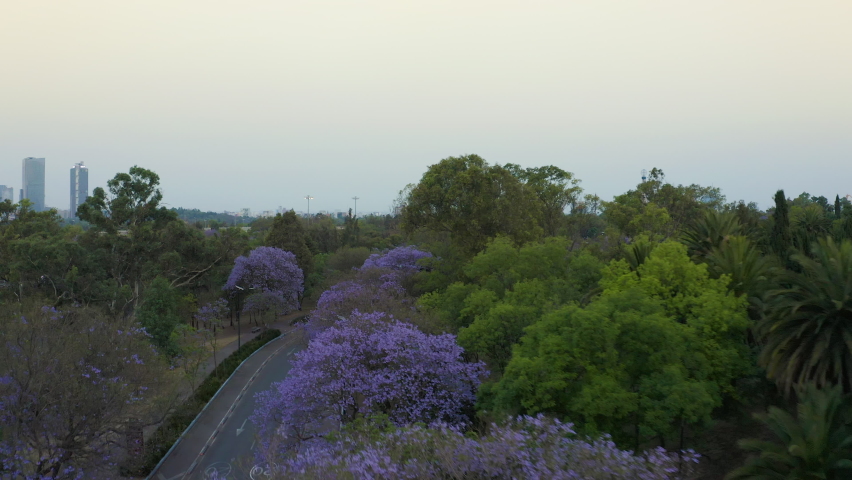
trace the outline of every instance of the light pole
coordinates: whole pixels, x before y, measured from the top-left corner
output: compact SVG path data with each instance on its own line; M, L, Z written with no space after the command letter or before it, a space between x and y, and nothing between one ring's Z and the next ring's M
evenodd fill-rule
M360 198L356 196L352 197L352 198L355 202L355 213L354 218L357 218L357 200Z
M241 307L242 309L241 300L242 294L244 290L241 286L236 285L234 286L238 289L237 293L236 310L236 315L238 326L238 351L241 345Z
M307 201L307 214L310 224L310 200L311 200L315 197L309 196L311 195L307 195L304 197Z

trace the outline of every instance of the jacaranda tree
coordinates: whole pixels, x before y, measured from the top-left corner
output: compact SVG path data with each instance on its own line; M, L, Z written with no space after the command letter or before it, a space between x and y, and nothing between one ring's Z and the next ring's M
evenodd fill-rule
M256 397L259 405L252 419L257 426L262 446L272 455L296 443L318 437L331 428L337 428L363 415L384 413L397 425L442 421L454 425L466 424L480 380L486 373L481 363L465 363L462 358L462 351L452 335L426 335L411 325L395 321L379 311L371 314L356 313L321 332L296 359L287 378Z
M276 459L269 471L273 479L352 479L373 478L462 480L467 479L508 479L671 480L689 478L699 456L690 451L678 453L657 449L638 454L620 449L607 437L591 439L576 435L571 424L548 418L527 416L513 419L502 425L489 425L488 434L480 437L465 435L462 430L446 424L397 428L377 422L365 422L357 428L348 428L333 442L320 442L300 451L294 456Z
M291 310L299 307L299 302L304 289L304 276L294 254L274 247L257 247L246 256L238 257L223 289L231 294L235 294L239 289L248 290L255 290L251 293L270 292L279 295Z
M143 425L152 420L147 402L167 380L166 370L151 347L148 336L129 319L106 318L92 310L74 309L59 311L51 307L41 309L25 307L22 311L4 311L0 318L0 429L0 478L72 480L115 477L116 464L123 445L127 426L132 423Z

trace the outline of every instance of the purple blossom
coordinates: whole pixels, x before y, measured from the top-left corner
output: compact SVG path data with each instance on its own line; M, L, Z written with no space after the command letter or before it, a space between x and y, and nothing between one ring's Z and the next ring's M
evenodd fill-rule
M404 246L395 248L379 254L372 254L364 263L360 270L362 271L375 268L396 270L408 272L420 270L420 266L417 263L420 259L433 257L431 253L419 250L412 246Z
M241 288L248 290L253 289L259 292L272 292L280 295L290 308L298 308L298 303L304 289L304 276L302 270L299 268L294 254L274 247L258 247L251 251L248 256L242 256L237 258L233 269L223 289L233 294Z
M430 423L439 421L454 425L466 424L465 410L473 405L480 380L486 373L483 363L465 363L462 359L463 349L456 344L454 335L426 335L412 325L396 321L380 312L365 314L356 312L324 331L311 341L306 350L298 354L288 377L256 397L259 405L251 420L257 425L265 447L290 445L319 435L331 425L339 426L363 414L384 413L397 425L406 425L416 422Z
M389 431L376 437L361 434L357 430L349 431L334 442L319 441L298 451L295 455L274 457L279 468L274 472L279 478L310 479L341 478L386 478L409 479L434 478L459 479L472 478L511 479L521 478L538 479L676 480L688 477L699 456L691 451L670 453L660 448L639 454L618 449L608 436L595 439L577 438L571 424L539 416L512 419L504 425L491 424L487 436L470 437L454 425L436 424L429 427L415 426Z
M195 315L196 320L204 324L206 328L210 328L215 324L225 317L228 311L227 301L220 298L213 302L208 303L199 308Z

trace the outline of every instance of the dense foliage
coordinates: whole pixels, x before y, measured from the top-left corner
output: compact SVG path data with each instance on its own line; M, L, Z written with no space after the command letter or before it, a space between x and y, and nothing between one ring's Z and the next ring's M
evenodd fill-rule
M601 480L616 479L674 480L688 477L699 457L689 450L677 455L658 448L639 454L619 449L609 438L588 439L575 434L572 425L538 416L512 419L502 425L491 425L484 436L465 435L458 427L440 423L427 428L420 426L397 428L390 426L350 428L330 442L319 442L282 461L269 471L276 478L299 479L352 479L375 478L421 479L466 479L475 478L506 479L531 478Z
M363 414L384 413L396 424L406 425L418 422L447 422L454 425L463 425L470 420L465 416L474 403L476 388L485 372L482 364L464 362L461 349L451 335L426 335L411 325L396 321L382 313L360 314L356 312L326 329L309 342L307 349L299 353L287 378L258 396L259 407L252 418L262 439L261 444L270 456L323 434L330 426L339 427Z
M361 477L419 469L418 477L525 476L598 478L605 471L615 478L676 478L692 460L655 449L706 451L695 478L718 478L743 463L735 478L761 478L767 474L842 478L848 465L852 355L848 342L852 275L852 205L847 198L776 192L767 211L746 202L727 203L718 188L670 184L658 168L634 188L608 201L583 193L574 175L556 166L492 165L475 155L447 158L429 167L419 182L403 188L391 215L300 218L294 212L254 220L250 229L224 228L218 219L205 225L199 212L163 208L158 175L139 166L118 174L79 208L80 223L64 224L55 211L34 212L28 202L0 202L0 338L7 347L0 362L2 476L41 478L115 477L117 461L140 461L132 447L144 428L162 422L170 436L187 424L193 413L179 405L184 384L197 391L190 404L199 409L225 371L202 383L198 371L243 313L259 325L317 300L304 325L308 344L291 376L264 395L255 419L264 433L264 454L289 471L310 477ZM776 442L743 442L753 458L735 448L737 438L775 433ZM759 424L742 420L767 409L771 412ZM157 434L148 452L170 444ZM449 460L447 452L468 452Z

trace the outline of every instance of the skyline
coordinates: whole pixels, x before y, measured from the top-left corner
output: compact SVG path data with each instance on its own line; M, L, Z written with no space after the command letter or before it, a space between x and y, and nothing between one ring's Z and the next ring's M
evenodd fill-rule
M179 5L159 0L132 5L103 1L64 2L35 0L8 5L0 22L0 52L9 71L0 90L0 183L19 189L20 162L23 157L47 158L46 205L61 208L67 203L66 169L81 161L90 168L89 191L136 164L159 174L166 206L215 211L236 210L305 209L304 195L314 195L311 212L354 206L351 196L359 196L358 211L388 211L398 192L443 158L475 153L493 164L517 163L525 167L554 165L575 174L584 190L607 200L638 185L641 169L662 168L669 182L719 187L730 202L741 199L767 207L779 187L791 198L804 191L828 197L851 194L852 64L844 60L852 44L845 19L852 17L852 3L832 1L677 2L655 1L636 4L603 0L592 4L463 1L408 5L373 0L364 2L185 2Z

